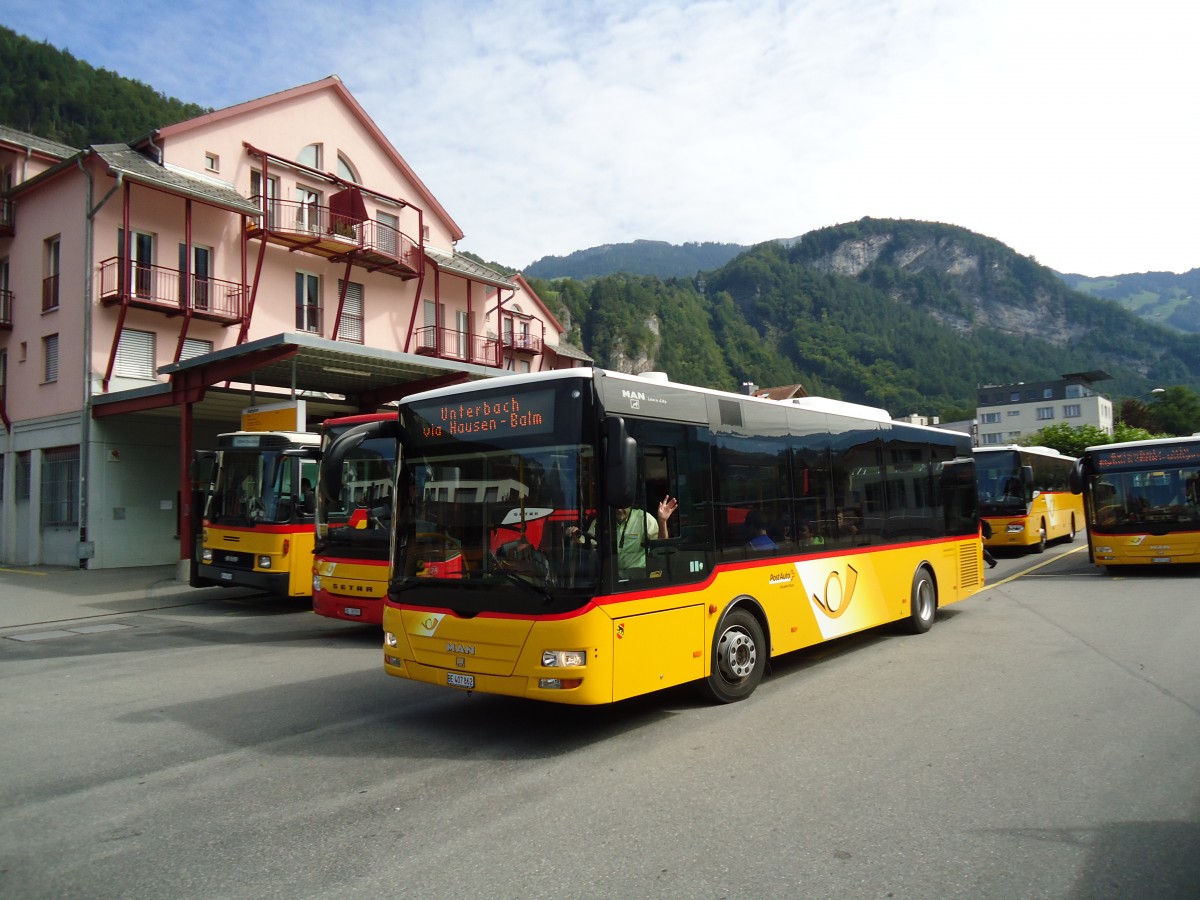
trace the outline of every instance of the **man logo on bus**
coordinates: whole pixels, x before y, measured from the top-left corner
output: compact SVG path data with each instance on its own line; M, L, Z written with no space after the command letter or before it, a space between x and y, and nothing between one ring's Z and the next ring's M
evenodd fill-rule
M849 606L852 600L858 576L857 572L853 567L848 565L844 587L840 574L836 571L831 571L826 580L823 597L819 597L815 592L812 596L813 600L829 618L834 619L839 618Z

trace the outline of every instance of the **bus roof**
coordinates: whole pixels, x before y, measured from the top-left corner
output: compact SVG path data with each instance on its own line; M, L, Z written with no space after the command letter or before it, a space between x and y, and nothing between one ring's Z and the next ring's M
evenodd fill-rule
M1193 442L1200 440L1200 431L1189 436L1184 436L1161 438L1156 438L1134 441L1120 442L1089 446L1085 448L1085 452L1144 446L1156 446L1177 444Z
M1003 451L1010 451L1027 452L1035 455L1073 460L1076 458L1062 453L1056 449L1042 446L1025 446L1010 444L1011 445L997 446L977 447L972 450L976 454Z

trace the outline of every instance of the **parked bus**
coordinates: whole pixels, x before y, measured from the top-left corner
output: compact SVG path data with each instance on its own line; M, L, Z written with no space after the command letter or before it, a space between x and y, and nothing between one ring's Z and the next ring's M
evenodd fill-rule
M443 686L575 704L606 703L693 681L717 702L739 701L755 690L770 657L893 621L919 633L931 628L938 607L967 598L983 586L974 463L967 435L889 421L885 412L813 398L779 402L586 368L502 377L413 395L399 405L399 458L389 589L384 608L384 669L391 675ZM332 486L343 470L341 442L335 442L321 461ZM666 511L665 530L637 517Z
M1188 437L1164 438L1087 447L1072 473L1072 490L1082 494L1086 510L1090 559L1099 566L1200 563L1200 434Z
M323 449L353 429L352 445L345 446L337 496L331 496L326 479L318 479L312 586L314 613L334 618L380 624L388 578L388 560L396 454L396 412L351 416L326 420L321 431Z
M1085 520L1082 500L1070 492L1069 477L1076 460L1051 448L1011 446L997 448L975 448L975 453L981 516L989 524L991 535L983 540L988 548L1032 548L1035 553L1044 553L1047 542L1061 538L1070 543Z
M316 479L318 474L317 460L296 455L296 451L318 446L318 435L298 432L238 432L219 435L216 450L197 453L197 459L215 460L215 475L208 496L201 536L199 556L191 583L195 586L215 585L252 587L287 596L307 596L311 593Z

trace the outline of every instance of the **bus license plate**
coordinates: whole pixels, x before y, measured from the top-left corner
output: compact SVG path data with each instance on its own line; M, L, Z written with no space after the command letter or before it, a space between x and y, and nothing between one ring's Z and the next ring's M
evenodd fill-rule
M233 581L233 576L231 572L219 572L219 580Z
M361 608L349 607L344 607L344 614L350 616L355 616L357 617L362 615Z
M450 686L455 686L465 688L475 688L475 677L471 675L449 672L447 675L447 681Z

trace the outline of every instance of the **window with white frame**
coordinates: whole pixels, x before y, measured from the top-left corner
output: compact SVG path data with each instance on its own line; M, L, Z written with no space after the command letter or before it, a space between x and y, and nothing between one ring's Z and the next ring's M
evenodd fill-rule
M1043 399L1052 399L1054 395L1052 388L1045 388L1042 395Z
M347 157L340 150L337 155L337 174L342 178L357 184L361 182L360 178L356 169Z
M1003 443L1003 435L1000 433L986 433L981 435L983 445L998 445Z
M374 244L375 248L395 258L399 257L400 240L399 235L399 217L389 213L377 212L376 217L375 239Z
M267 178L264 187L263 174L260 170L252 170L251 177L250 199L259 205L265 215L264 228L271 229L277 227L279 218L278 211L278 201L280 194L278 177L274 176Z
M303 165L307 166L314 169L321 169L323 166L323 144L318 142L307 145L299 153L296 161Z
M314 274L303 272L295 272L296 309L296 330L318 334L322 333L322 316L320 292L320 277Z
M1082 415L1080 404L1066 404L1063 408L1063 412L1064 418L1076 418Z
M1021 410L1007 410L1007 416L1012 417L1021 416Z
M319 232L322 226L321 206L322 196L320 192L302 185L296 185L296 230Z
M1001 414L998 412L993 412L989 413L983 413L980 418L982 424L998 424L1001 420Z
M58 381L59 359L59 337L58 333L42 337L43 351L43 383L52 383Z
M1039 407L1036 411L1036 417L1038 421L1053 420L1054 418L1054 408L1052 407Z
M61 240L59 236L55 236L45 241L44 254L44 272L42 302L42 311L46 312L57 309L59 305L60 272L61 260Z
M116 376L143 379L156 379L156 334L152 332L123 328L120 335L113 371Z
M1021 431L1010 431L1007 436L1007 442L1012 443L1017 441L1021 436Z
M206 152L204 158L205 170L211 173L219 173L220 169L220 161L218 153Z

